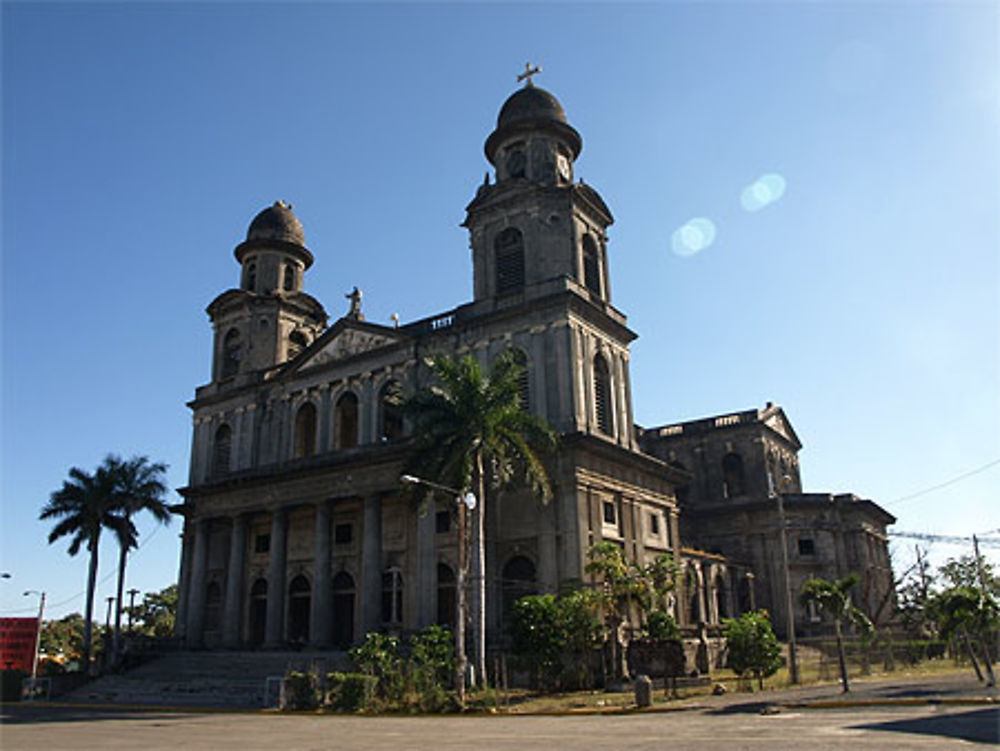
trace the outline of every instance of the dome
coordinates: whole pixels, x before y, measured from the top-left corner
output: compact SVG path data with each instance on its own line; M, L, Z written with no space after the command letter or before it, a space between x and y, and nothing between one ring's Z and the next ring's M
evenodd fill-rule
M247 241L280 241L301 246L305 245L304 231L301 223L291 209L291 205L283 201L276 201L273 205L260 212L252 221L247 232Z
M554 121L565 124L567 123L565 112L556 97L543 89L533 86L525 86L517 91L508 98L502 107L498 116L497 125L498 129L517 123L531 121Z
M567 145L574 159L578 156L582 146L582 140L579 134L568 122L562 106L553 94L532 85L528 85L512 93L502 106L497 119L497 127L488 138L484 148L488 160L494 164L497 150L506 139L535 131L540 131L555 135Z

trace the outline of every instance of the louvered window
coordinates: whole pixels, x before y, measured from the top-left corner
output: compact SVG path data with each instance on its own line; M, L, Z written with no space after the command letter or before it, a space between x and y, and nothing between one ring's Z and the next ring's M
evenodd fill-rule
M514 290L523 286L525 282L525 269L523 240L521 232L514 228L507 228L497 236L495 243L496 277L496 286L498 294Z
M584 285L591 291L599 295L601 294L600 270L599 250L596 243L590 235L586 235L583 240Z
M594 359L594 383L593 387L596 419L598 430L607 435L612 435L614 431L614 424L612 395L609 371L603 356L599 355Z

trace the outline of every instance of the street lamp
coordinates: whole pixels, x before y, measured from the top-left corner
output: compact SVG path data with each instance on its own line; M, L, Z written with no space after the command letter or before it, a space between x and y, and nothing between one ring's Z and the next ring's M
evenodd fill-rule
M466 546L466 514L477 506L477 497L471 492L467 492L463 495L462 491L408 474L402 474L399 479L403 484L414 485L421 485L450 494L454 499L458 509L457 542L458 553L456 583L456 608L455 643L456 662L455 685L459 703L464 705L465 697L465 678L467 670L467 660L465 652L465 621L467 608L466 599L466 569L467 565Z
M28 590L23 593L23 596L28 596L34 594L39 596L39 605L38 620L35 643L33 654L32 671L30 689L30 696L34 696L37 683L37 670L40 647L40 642L46 596L45 591Z
M786 602L786 629L788 634L790 683L799 684L793 601L787 543L787 525L782 492L774 488L772 480L772 495L776 498L779 516L780 532L780 542ZM791 479L788 475L784 475L782 481L787 483ZM768 473L768 480L772 479L770 473Z

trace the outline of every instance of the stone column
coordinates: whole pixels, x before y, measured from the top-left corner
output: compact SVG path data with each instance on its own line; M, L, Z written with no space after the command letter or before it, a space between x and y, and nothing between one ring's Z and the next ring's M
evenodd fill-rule
M272 511L268 576L267 605L265 643L273 647L284 642L284 624L285 588L287 513L285 509L277 508Z
M186 642L188 646L197 646L201 644L203 635L208 539L210 531L210 522L206 519L201 519L196 521L192 568L187 600L187 627Z
M245 558L246 553L247 519L245 515L239 514L233 517L227 573L223 619L223 645L229 647L238 646L241 641L240 616L243 611L244 595L243 591Z
M315 542L314 563L310 633L310 642L312 646L319 647L329 646L332 626L331 553L331 522L330 507L328 501L322 501L316 505L314 538Z
M381 496L373 495L364 499L362 552L361 557L361 584L359 593L361 636L371 631L377 630L381 624L382 554L381 546L382 538L381 521L382 509Z
M423 514L416 513L417 541L418 590L416 601L418 605L418 627L422 628L434 624L437 618L437 564L435 544L436 532L436 507L433 501L429 501Z
M191 523L185 517L184 528L180 535L182 546L178 577L178 597L177 610L175 618L175 631L174 635L184 641L186 634L187 602L190 590L190 565L193 541L189 531Z

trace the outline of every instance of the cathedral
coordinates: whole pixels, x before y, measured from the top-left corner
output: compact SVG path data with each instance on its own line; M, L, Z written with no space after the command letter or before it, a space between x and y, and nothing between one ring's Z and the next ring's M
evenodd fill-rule
M258 213L233 253L240 268L239 285L220 294L207 308L214 332L211 381L195 392L190 473L184 496L177 635L191 648L345 648L375 629L402 632L455 620L457 547L450 498L438 497L436 508L417 509L399 478L408 455L410 425L390 395L410 393L429 384L429 353L472 354L483 366L509 350L523 363L522 400L529 410L547 419L560 435L560 449L547 463L556 496L544 506L524 491L506 491L488 505L485 522L487 642L502 645L505 619L517 597L586 581L587 551L597 541L615 541L630 560L645 562L666 551L682 564L672 606L686 637L704 639L724 618L753 607L766 607L783 623L784 570L778 563L778 494L786 502L792 588L811 576L864 575L866 604L874 613L892 587L885 533L893 518L874 503L848 495L804 494L799 484L798 439L782 409L774 406L650 429L634 424L629 347L637 335L611 300L611 262L606 249L612 213L598 192L573 174L583 141L555 97L529 81L504 102L484 150L493 170L466 208L474 284L473 300L420 320L387 327L364 320L360 290L353 290L348 313L331 324L324 306L306 291L306 276L315 259L292 207L280 201ZM808 631L814 613L796 613L798 630Z

